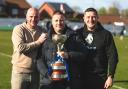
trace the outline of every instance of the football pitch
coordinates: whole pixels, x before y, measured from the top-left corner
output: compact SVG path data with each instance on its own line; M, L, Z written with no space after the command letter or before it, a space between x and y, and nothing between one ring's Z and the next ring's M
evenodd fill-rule
M11 70L11 60L12 50L11 35L11 31L0 31L0 89L11 89L10 86ZM122 39L121 41L118 36L116 37L114 37L115 43L116 41L116 46L118 51L119 57L119 62L117 66L116 74L115 75L114 84L112 88L109 89L128 89L128 37L124 37L123 41Z

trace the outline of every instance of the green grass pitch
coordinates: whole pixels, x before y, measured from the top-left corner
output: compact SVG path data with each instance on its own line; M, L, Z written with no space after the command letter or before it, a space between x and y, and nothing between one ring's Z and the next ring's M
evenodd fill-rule
M12 54L12 48L11 35L12 31L0 31L0 89L11 89L10 86L11 70L11 57L10 57ZM128 37L124 37L123 41L122 39L121 41L118 36L116 37L114 37L114 39L116 43L117 48L119 56L119 61L116 72L115 76L114 83L113 87L109 89L128 89Z

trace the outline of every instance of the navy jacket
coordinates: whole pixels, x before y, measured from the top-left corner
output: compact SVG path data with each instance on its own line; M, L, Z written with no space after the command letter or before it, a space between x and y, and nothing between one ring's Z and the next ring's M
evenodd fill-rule
M69 74L71 79L74 78L79 78L81 74L82 69L81 71L82 64L80 64L87 60L85 59L87 55L87 49L85 45L85 42L79 34L69 28L70 27L65 26L65 28L63 32L63 34L67 35L68 38L64 45L64 49L67 53L68 52L69 57L66 61L69 67ZM48 79L48 70L50 63L54 60L52 59L56 56L52 54L56 54L57 50L57 48L55 44L54 43L51 38L53 33L55 33L52 26L50 24L47 28L47 31L49 35L49 37L42 45L39 50L38 57L37 65L38 69L43 77L41 78L47 77Z

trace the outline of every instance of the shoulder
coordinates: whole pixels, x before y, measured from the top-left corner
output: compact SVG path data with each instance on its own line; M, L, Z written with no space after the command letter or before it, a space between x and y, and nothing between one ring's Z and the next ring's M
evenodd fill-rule
M106 29L105 28L101 30L102 33L106 35L112 36L112 33Z
M101 38L104 38L109 41L113 39L113 36L111 32L106 29L102 28L98 34Z
M66 33L65 31L65 33L70 36L71 35L73 35L75 31L69 27L67 25L65 28Z
M17 25L13 28L13 34L14 32L18 33L19 31L19 33L23 31L24 27L25 29L24 23Z
M46 29L40 26L37 26L37 31L43 33L41 32L46 32Z
M77 29L75 32L76 35L83 35L84 31L84 27L80 27L82 28Z
M102 24L101 26L101 23L98 23L98 29L101 33L105 35L105 34L108 35L112 35L111 32L104 28Z

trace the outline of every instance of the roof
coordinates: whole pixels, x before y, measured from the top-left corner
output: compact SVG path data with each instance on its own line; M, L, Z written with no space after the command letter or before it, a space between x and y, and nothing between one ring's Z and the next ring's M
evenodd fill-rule
M6 0L6 2L13 4L17 4L20 8L28 8L32 6L25 0Z
M70 8L66 3L62 3L52 2L45 2L42 6L45 4L47 4L53 8L57 11L60 10L60 6L63 5L64 10L67 12L72 12L70 13L74 12L73 9Z

